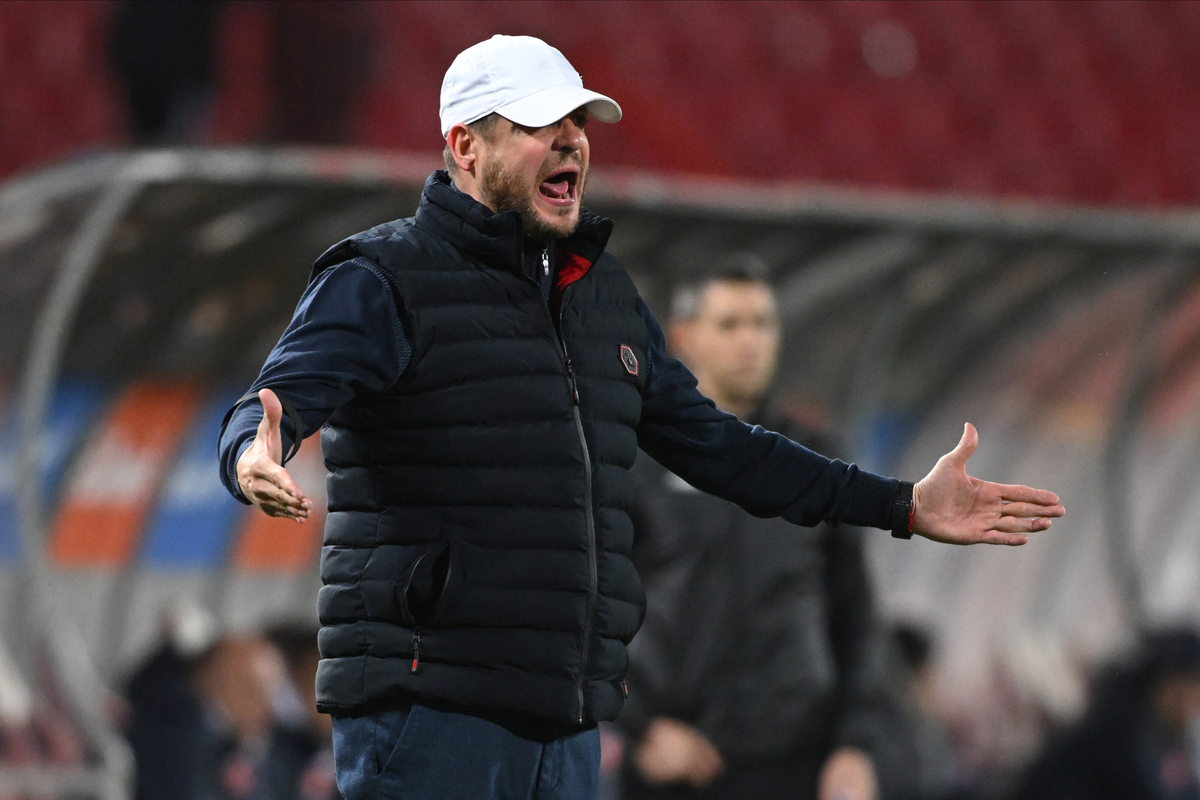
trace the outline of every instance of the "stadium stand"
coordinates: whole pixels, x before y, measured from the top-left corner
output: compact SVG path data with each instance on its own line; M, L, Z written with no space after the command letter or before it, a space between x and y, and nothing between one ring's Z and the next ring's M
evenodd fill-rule
M17 178L0 188L0 783L0 797L127 796L130 765L113 728L123 706L113 692L181 619L213 619L222 631L250 631L313 608L321 513L303 527L255 516L229 498L215 479L214 432L289 318L313 257L342 235L409 212L440 147L433 111L443 70L461 48L496 32L539 34L561 47L591 85L621 100L627 117L592 134L598 166L588 204L618 220L613 246L657 309L673 280L716 252L749 251L770 267L787 326L779 390L796 414L821 419L846 434L856 459L871 469L917 474L957 439L960 420L975 421L985 440L972 472L1056 488L1071 514L1022 551L957 550L875 539L871 558L887 613L928 623L944 641L940 669L982 765L1012 771L1029 753L1045 715L1067 718L1081 706L1080 667L1106 657L1149 624L1199 620L1200 550L1193 528L1200 433L1200 228L1193 213L1098 212L1060 203L1168 208L1200 203L1200 49L1200 2L701 2L424 2L367 4L370 55L343 122L349 139L371 151L230 150L97 156L126 141L129 126L105 65L113 3L13 1L0 7L0 173ZM216 90L205 144L304 142L305 130L280 131L273 111L279 18L293 3L223 3ZM319 500L322 464L310 441L293 466L303 486ZM76 160L37 174L32 168L68 156Z
M756 184L611 172L596 175L589 205L618 222L612 246L653 306L660 307L672 282L715 252L751 253L767 265L780 293L786 331L779 390L798 415L819 416L848 435L858 462L878 471L918 474L956 439L962 419L979 425L984 445L971 467L979 476L1054 485L1073 514L1021 551L944 548L878 537L871 550L884 607L894 616L925 620L942 635L947 686L975 720L1013 712L998 686L1013 685L1055 714L1068 715L1081 703L1076 667L1106 656L1146 623L1193 619L1200 600L1200 548L1191 530L1200 399L1200 230L1193 215L1086 211ZM342 235L414 209L421 181L437 158L310 150L224 150L93 157L11 182L0 193L0 219L21 219L0 245L0 280L6 288L0 368L5 426L0 443L0 595L9 598L0 628L17 680L53 720L74 720L79 753L56 787L96 779L98 764L120 779L121 761L101 735L112 726L112 691L164 639L163 621L199 609L225 631L257 630L279 618L312 618L321 514L303 526L254 515L218 486L213 438L225 409L251 379L289 317L314 255ZM319 500L322 468L315 440L308 441L291 468L301 484ZM11 771L25 756L0 759L0 786L45 786L46 773ZM998 743L982 738L979 745L1008 769L1029 753L1029 741ZM19 713L12 753L45 734ZM52 767L57 756L41 755L29 762Z
M778 181L811 181L1101 204L1178 205L1200 201L1200 161L1191 139L1200 122L1200 3L1195 0L1084 2L781 2L654 3L456 2L379 3L325 15L319 25L367 30L365 76L347 67L353 98L344 113L348 141L372 148L424 151L441 148L433 115L442 73L458 50L497 31L538 35L558 44L592 84L620 99L627 112L622 124L595 134L605 165ZM103 70L111 3L13 2L0 15L0 175L55 157L122 142L127 123L118 112L118 92ZM287 15L312 15L305 3L227 3L220 26L215 100L208 140L215 143L304 142L313 128L274 129L272 105L287 48L274 48Z

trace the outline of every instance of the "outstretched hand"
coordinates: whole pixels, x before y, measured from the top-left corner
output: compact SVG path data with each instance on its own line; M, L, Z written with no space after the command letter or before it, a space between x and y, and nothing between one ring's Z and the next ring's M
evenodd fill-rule
M972 424L966 423L962 438L954 450L940 458L931 472L913 488L913 532L935 541L954 544L971 544L980 543L1022 545L1028 541L1028 532L1044 531L1051 526L1051 518L1063 516L1065 510L1054 493L1025 486L996 484L970 477L965 471L966 463L978 446L978 433Z
M281 432L282 406L276 394L269 388L258 392L264 413L253 442L239 458L236 471L239 485L244 496L270 516L288 518L301 522L307 519L313 503L307 498L282 465L283 458Z

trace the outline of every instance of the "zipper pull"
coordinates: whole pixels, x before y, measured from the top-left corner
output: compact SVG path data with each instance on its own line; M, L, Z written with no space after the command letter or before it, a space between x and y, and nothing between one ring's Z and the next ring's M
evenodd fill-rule
M411 673L415 674L418 672L419 660L420 634L419 630L414 630L412 640L413 658L411 666Z
M550 262L548 249L548 245L544 250L542 255L543 275L548 276L550 275Z
M580 401L577 384L577 377L574 371L569 357L565 357L564 362L567 370L572 396L572 401L575 406L580 406Z

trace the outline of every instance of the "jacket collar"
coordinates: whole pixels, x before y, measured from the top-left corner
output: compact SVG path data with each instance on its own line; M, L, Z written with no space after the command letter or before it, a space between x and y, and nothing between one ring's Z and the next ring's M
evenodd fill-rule
M489 266L522 274L523 233L520 215L514 211L495 213L470 196L453 188L447 171L439 169L427 179L416 216L416 224L450 241L457 247L471 254ZM612 221L582 209L580 223L574 234L556 243L556 247L594 263L604 251L613 227Z

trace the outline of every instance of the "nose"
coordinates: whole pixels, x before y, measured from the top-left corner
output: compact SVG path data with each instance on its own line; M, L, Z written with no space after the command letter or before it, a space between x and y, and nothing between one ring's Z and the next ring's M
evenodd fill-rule
M572 153L580 150L585 139L584 129L569 117L559 121L558 129L554 144L555 149L564 153Z

